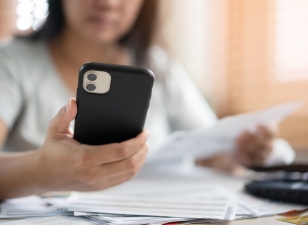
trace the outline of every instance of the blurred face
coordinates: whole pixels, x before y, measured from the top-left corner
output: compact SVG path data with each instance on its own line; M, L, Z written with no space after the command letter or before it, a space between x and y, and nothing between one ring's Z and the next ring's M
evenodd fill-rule
M103 43L115 43L131 29L138 15L143 2L143 0L63 0L63 9L66 22L66 27L74 32L74 34L91 41Z

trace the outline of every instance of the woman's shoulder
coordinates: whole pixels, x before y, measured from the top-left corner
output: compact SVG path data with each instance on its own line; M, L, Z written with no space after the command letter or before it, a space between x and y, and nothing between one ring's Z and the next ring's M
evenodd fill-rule
M153 45L149 50L149 66L153 71L156 74L166 74L167 71L170 65L171 58L167 52L161 47L157 45Z
M21 58L28 59L32 58L38 54L42 49L44 45L44 43L40 42L35 42L28 40L25 38L14 38L12 39L1 43L0 48L0 57Z
M6 77L6 79L13 79L22 85L25 80L29 80L34 79L38 76L36 72L40 67L42 71L44 66L45 68L46 53L44 45L42 42L34 42L18 38L0 44L0 78L3 79Z
M172 80L176 79L177 80L184 77L185 78L190 79L190 77L188 73L181 63L167 51L165 49L161 47L156 45L151 47L149 53L149 65L158 79L168 80Z

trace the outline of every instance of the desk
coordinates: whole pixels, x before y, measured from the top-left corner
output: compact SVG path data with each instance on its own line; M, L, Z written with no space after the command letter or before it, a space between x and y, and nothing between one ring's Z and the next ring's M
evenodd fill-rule
M233 177L219 172L214 170L197 167L184 168L180 171L177 167L173 172L171 168L162 167L158 167L152 170L142 171L135 179L152 179L154 180L159 179L164 181L173 182L192 182L197 184L200 183L215 183L228 188L234 191L238 191L242 190L243 184L249 179L243 178ZM272 216L268 217L250 219L231 221L224 223L220 223L226 225L242 225L246 224L253 225L283 225L287 225L287 223L275 220L280 216ZM115 194L118 192L123 193L127 193L127 189L122 185L103 191L106 193ZM0 222L1 225L1 219Z

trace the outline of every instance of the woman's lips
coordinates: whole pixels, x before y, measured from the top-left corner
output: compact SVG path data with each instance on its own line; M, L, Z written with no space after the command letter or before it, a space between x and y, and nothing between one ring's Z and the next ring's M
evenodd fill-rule
M96 16L92 16L89 20L93 23L102 28L109 28L114 27L115 23L115 21L113 19L109 18Z

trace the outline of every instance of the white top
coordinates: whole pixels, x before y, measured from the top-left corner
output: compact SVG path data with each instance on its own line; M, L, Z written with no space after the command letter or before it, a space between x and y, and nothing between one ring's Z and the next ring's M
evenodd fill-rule
M50 120L56 115L60 108L66 104L73 95L66 86L60 76L51 57L49 50L45 42L31 42L24 40L15 40L0 47L0 117L10 129L9 135L4 147L4 151L23 151L36 149L43 144ZM151 130L151 135L149 141L150 150L152 150L164 142L170 132L176 130L183 130L201 128L207 127L213 125L218 119L196 87L187 73L180 64L169 59L164 51L157 47L153 47L150 52L150 68L155 73L156 77L153 89L151 102L145 126L145 128Z
M46 43L42 42L37 42L33 43L23 40L16 40L0 47L0 118L6 123L10 130L10 133L4 147L5 151L24 151L34 149L42 145L44 141L49 122L57 113L61 107L65 105L73 95L65 85L60 76L53 62ZM167 136L171 131L181 129L191 129L209 126L214 124L216 120L216 116L198 91L185 71L178 63L169 61L167 56L160 48L153 48L150 53L151 67L157 78L153 87L151 104L149 109L145 127L151 131L151 136L149 141L150 149L153 149L165 140Z

